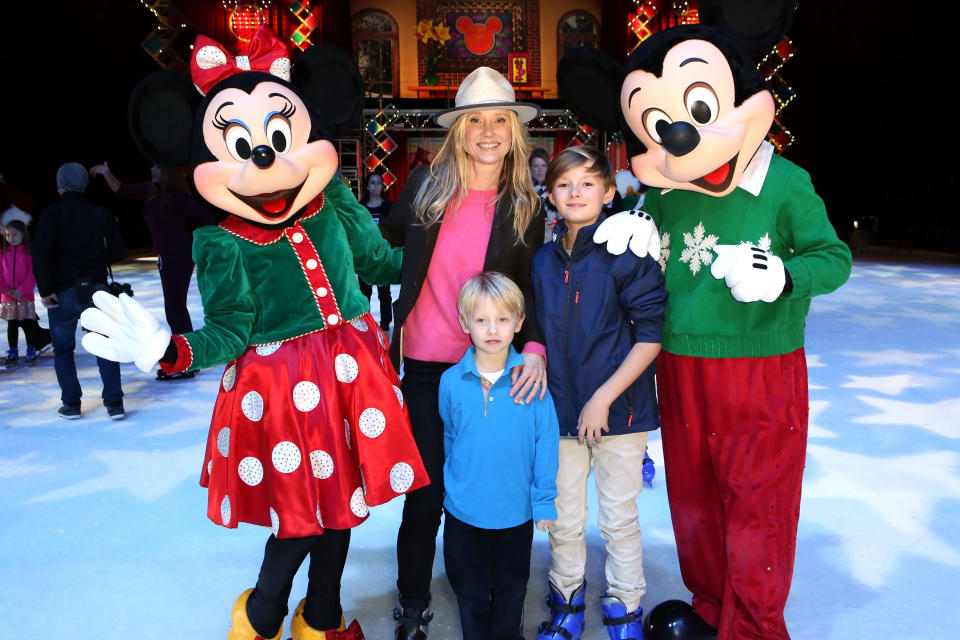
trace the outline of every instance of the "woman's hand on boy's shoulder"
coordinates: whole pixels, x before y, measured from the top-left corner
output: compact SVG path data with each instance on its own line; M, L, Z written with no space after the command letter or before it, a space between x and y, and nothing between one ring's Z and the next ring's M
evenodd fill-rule
M509 396L514 398L515 404L529 404L536 398L538 391L541 401L546 397L547 389L547 377L545 361L541 355L532 353L523 353L524 365L513 367L511 375L511 381L512 385Z

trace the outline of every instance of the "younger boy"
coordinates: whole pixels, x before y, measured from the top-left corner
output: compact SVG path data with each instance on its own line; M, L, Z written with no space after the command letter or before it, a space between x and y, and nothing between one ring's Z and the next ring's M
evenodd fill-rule
M461 360L442 375L439 390L439 412L444 424L444 477L445 493L444 556L447 576L458 601L464 640L522 640L522 611L528 580L534 520L538 529L544 532L556 518L555 505L558 450L557 416L550 396L527 403L514 403L508 395L511 385L509 370L524 360L510 344L524 321L524 294L507 276L487 271L471 278L462 286L457 302L460 324L473 343Z
M641 472L648 431L659 427L654 378L654 361L659 351L666 297L660 266L651 257L639 258L629 251L617 257L593 242L593 233L605 217L604 205L614 197L615 177L605 157L594 149L580 146L563 150L549 166L546 178L549 197L560 213L554 241L543 246L533 257L532 275L537 311L547 343L548 383L558 414L561 439L558 480L557 521L550 529L551 561L548 602L552 618L541 625L538 640L577 640L582 636L584 621L586 544L583 530L587 519L587 477L593 468L599 505L598 523L606 543L606 593L601 599L604 623L612 640L628 638L642 639L640 598L646 593L636 498L642 487Z

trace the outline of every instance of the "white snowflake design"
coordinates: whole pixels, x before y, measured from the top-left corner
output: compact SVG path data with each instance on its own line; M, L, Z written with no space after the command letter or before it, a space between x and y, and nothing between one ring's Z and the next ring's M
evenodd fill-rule
M685 247L681 253L680 262L689 263L691 272L696 275L702 267L711 264L714 256L712 250L719 238L715 234L705 235L704 224L700 221L694 230L693 234L683 233Z
M657 262L661 265L662 274L664 274L671 251L670 247L671 235L669 232L664 232L661 236L661 244L660 257Z
M750 246L756 246L766 252L770 252L772 242L770 238L769 233L765 233L755 244L745 241L743 241L739 244Z

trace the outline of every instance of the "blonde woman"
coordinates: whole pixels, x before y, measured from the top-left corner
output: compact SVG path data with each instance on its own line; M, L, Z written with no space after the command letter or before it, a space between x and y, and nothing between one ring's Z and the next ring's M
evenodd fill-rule
M545 397L547 382L542 334L535 315L530 275L531 258L544 239L544 221L530 175L526 123L540 113L536 105L516 102L510 82L492 68L480 67L466 77L458 90L454 108L437 114L437 122L450 130L431 165L412 174L380 229L393 246L404 246L401 289L396 305L391 357L396 367L404 360L403 394L410 414L414 435L432 484L407 495L397 543L399 606L395 611L397 640L424 640L432 615L429 611L430 581L443 500L443 424L438 411L438 392L441 373L459 361L471 343L458 322L456 299L463 282L483 271L497 271L510 277L523 291L528 315L514 342L525 363L511 371L512 391L502 401L522 403Z

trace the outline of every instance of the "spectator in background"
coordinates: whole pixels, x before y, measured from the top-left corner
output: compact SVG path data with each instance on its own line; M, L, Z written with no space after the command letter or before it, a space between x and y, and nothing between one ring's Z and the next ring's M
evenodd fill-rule
M366 206L374 220L379 225L382 219L389 213L392 202L383 198L384 186L382 176L376 173L370 173L365 180L364 188L361 194L360 203ZM384 332L388 333L392 318L392 303L390 285L377 287L380 310L380 325ZM372 292L372 285L368 284L358 277L360 291L370 300Z
M19 329L23 329L27 342L26 361L29 365L34 362L38 353L51 343L49 331L39 326L35 309L35 279L32 266L30 233L22 220L12 220L3 228L0 240L0 318L7 320L8 350L4 365L9 368L16 365L19 358L18 344L19 340Z
M161 279L166 319L172 334L190 333L193 329L187 306L187 297L194 264L192 257L193 228L217 223L216 217L190 196L184 171L180 169L166 169L156 166L151 168L151 181L124 185L110 170L106 162L89 168L90 176L102 175L111 190L120 197L144 200L143 215L151 235L153 246L158 254L157 264ZM169 380L195 377L194 371L168 374L158 369L157 380Z
M88 183L88 171L79 163L66 163L58 169L56 178L61 200L46 207L40 215L34 240L33 266L39 292L48 315L54 350L55 371L61 391L62 405L58 412L62 418L75 419L81 416L81 391L74 357L76 328L81 311L91 304L93 291L106 288L108 265L125 257L126 249L114 216L106 209L89 201L85 194ZM103 386L102 397L110 419L117 420L125 418L119 363L96 358Z
M552 239L553 230L558 216L557 210L549 200L545 183L545 178L549 160L549 153L544 148L536 148L531 151L529 163L531 176L535 191L541 199L542 208L545 215L545 232L544 243Z

